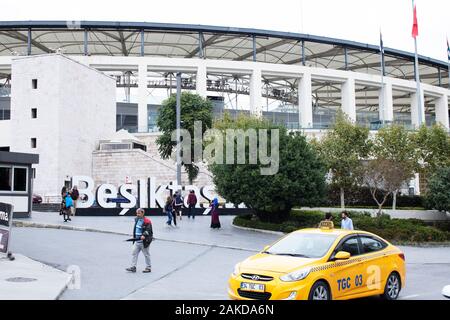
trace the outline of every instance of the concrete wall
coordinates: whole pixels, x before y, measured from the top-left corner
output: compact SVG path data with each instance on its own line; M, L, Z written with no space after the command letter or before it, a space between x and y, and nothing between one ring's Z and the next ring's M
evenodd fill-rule
M0 121L0 147L12 146L11 145L11 120L4 120Z
M44 197L58 195L65 179L77 174L92 175L92 152L95 148L98 140L109 136L115 132L115 81L94 69L88 67L59 54L46 55L21 58L13 60L12 67L13 78L11 92L11 126L10 130L12 137L11 151L36 153L40 154L40 163L36 167L36 177L33 190ZM37 119L31 119L31 108L37 108ZM37 149L31 149L31 138L37 138ZM38 89L32 89L32 79L38 79Z

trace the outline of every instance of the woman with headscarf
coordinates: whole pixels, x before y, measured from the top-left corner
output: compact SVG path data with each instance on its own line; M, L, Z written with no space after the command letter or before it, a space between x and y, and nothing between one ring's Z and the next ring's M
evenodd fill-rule
M217 227L217 229L221 228L221 226L219 218L218 207L219 205L217 197L215 197L211 203L210 207L211 209L211 228L216 229Z

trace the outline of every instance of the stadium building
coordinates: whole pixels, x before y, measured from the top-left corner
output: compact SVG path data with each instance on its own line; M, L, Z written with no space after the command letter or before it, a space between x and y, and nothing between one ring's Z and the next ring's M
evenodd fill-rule
M90 175L98 183L122 183L152 176L167 182L175 179L175 164L170 160L161 160L154 141L158 135L156 120L160 103L176 90L176 72L182 72L182 90L195 92L214 101L214 117L219 118L225 112L235 115L242 113L257 114L292 130L302 130L308 135L321 136L333 123L336 112L340 107L354 121L375 131L387 124L396 123L413 130L424 124L440 123L449 129L449 71L447 62L419 56L422 106L418 104L413 54L390 48L381 51L379 46L310 35L262 30L195 25L120 22L28 21L24 22L0 22L0 150L41 154L35 173L35 191L51 202L57 198L62 184L67 183L72 175ZM204 185L211 183L211 176L202 167L197 183ZM416 180L413 191L419 194L420 188Z

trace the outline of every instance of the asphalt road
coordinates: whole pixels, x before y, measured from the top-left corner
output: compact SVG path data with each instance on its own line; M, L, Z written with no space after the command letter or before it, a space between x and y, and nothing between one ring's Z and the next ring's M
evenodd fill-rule
M124 271L129 266L131 255L131 243L123 241L128 237L110 234L50 229L15 228L12 250L65 271L70 266L78 266L81 272L80 289L67 290L60 299L166 299L175 300L198 299L227 299L227 280L235 264L253 254L253 251L224 248L215 244L209 245L167 240L157 240L151 244L152 274L143 274L144 262L141 255L138 264L138 271L135 275ZM424 248L400 247L405 253L407 261L407 286L401 293L400 299L415 299L420 300L443 299L440 293L444 285L450 284L450 248ZM262 234L252 232L242 247L250 247L254 243L260 243L279 236ZM195 235L203 240L205 236L221 238L220 233L228 232L231 237L240 230L204 230ZM169 232L184 233L180 228ZM228 244L223 242L224 247Z

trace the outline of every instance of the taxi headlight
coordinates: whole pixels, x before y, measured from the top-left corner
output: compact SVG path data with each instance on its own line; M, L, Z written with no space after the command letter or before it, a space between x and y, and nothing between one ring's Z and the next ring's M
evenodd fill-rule
M306 278L309 274L311 270L311 268L306 268L298 270L295 271L280 277L281 280L287 282L292 282L301 280Z
M240 272L240 265L239 263L234 266L233 274L234 276L238 276Z

